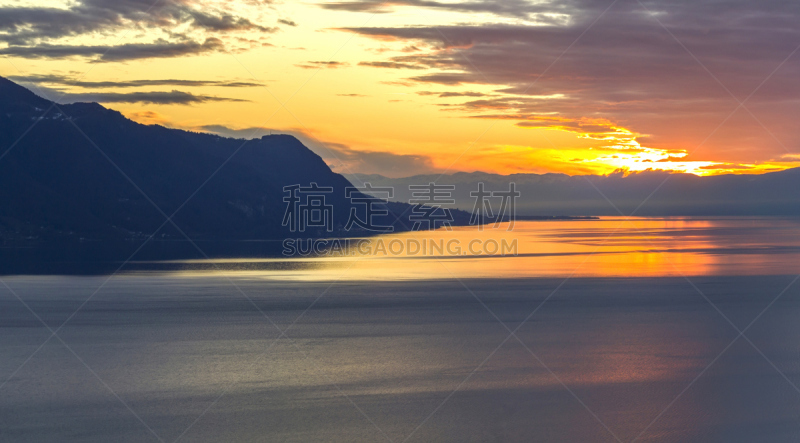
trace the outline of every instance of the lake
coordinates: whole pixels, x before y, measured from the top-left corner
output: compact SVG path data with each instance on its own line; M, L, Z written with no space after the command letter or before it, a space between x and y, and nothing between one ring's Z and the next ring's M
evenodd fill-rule
M234 258L159 262L134 260L115 275L5 275L0 286L0 441L211 441L383 441L702 442L799 441L800 429L800 288L795 281L800 271L800 220L786 218L638 219L606 218L582 221L516 222L512 232L507 227L396 234L363 240L361 249L291 258ZM421 241L459 244L459 248L410 253L408 246ZM483 245L516 241L516 255L488 254Z
M292 259L274 259L230 258L136 262L131 264L146 270L168 269L194 275L193 271L201 271L201 276L216 270L268 279L316 281L337 280L361 281L368 280L387 281L480 278L500 279L538 277L620 277L730 275L775 275L800 273L800 218L635 218L609 217L598 220L529 222L517 221L509 232L507 223L482 229L471 227L457 227L429 232L411 232L368 238L344 251L337 249L330 251L332 241L327 241L328 251L297 257L314 249L306 239L286 251L297 252ZM513 250L503 246L516 244Z

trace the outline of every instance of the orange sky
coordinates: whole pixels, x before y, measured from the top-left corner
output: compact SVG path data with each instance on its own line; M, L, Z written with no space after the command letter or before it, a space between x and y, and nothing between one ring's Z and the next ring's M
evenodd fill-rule
M793 21L779 5L727 5L722 12L682 5L637 7L577 1L568 9L558 2L488 1L302 2L172 0L159 2L63 1L6 1L0 3L8 23L1 23L4 59L0 74L60 101L98 101L140 122L246 137L277 131L297 134L338 172L401 176L430 172L481 171L504 173L533 172L608 173L620 168L632 170L665 169L705 174L766 172L797 166L800 156L796 149L798 94L794 45L800 42L800 32L780 24ZM750 32L734 34L735 27L750 23Z

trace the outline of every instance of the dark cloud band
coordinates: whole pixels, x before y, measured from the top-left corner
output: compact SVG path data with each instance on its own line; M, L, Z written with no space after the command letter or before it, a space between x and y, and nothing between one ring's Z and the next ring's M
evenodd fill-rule
M197 87L207 86L222 87L250 87L265 86L260 83L241 81L219 81L197 80L173 79L153 79L121 81L76 81L66 76L50 74L48 75L10 76L8 78L16 82L39 84L45 84L66 85L75 87L101 89L104 88L124 88L158 86L174 86Z
M164 91L117 93L110 92L77 94L69 93L61 95L60 102L66 103L79 102L120 103L138 103L164 105L186 105L210 102L246 102L246 100L231 98L197 95L181 91L174 90L169 92Z
M74 57L96 57L97 62L114 62L150 58L167 58L201 54L225 50L221 40L216 38L208 38L203 43L192 41L186 41L174 43L163 41L153 43L135 44L126 44L114 46L96 45L56 45L44 44L33 46L10 46L0 50L0 54L34 59L43 58L56 59Z

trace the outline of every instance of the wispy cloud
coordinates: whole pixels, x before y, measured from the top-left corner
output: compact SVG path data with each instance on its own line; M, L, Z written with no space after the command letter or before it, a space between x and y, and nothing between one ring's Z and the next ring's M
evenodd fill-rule
M59 101L64 103L81 102L116 103L136 103L166 105L186 105L210 102L245 102L249 100L202 95L197 95L187 92L173 90L168 92L160 91L119 93L109 92L77 93L65 93L61 95Z
M360 62L358 66L365 66L382 68L399 69L411 69L413 70L426 69L426 67L415 64L404 63L391 61L375 61L373 62Z
M345 62L333 61L310 61L303 64L299 64L295 66L305 69L333 68L338 68L348 66L349 64Z
M440 98L459 97L486 97L490 95L485 93L470 91L458 92L452 91L444 92L422 91L417 91L417 95L428 96L436 96Z
M203 43L187 40L176 42L168 42L164 40L160 40L153 43L133 43L118 45L64 45L42 44L31 46L9 46L0 50L0 54L33 59L47 58L56 59L74 57L97 57L96 62L115 62L151 58L168 58L224 51L224 43L219 38L207 38Z
M465 13L486 13L502 16L530 19L539 15L552 18L553 14L569 11L573 2L532 2L524 0L480 0L451 2L430 0L352 0L354 1L330 2L321 3L320 7L331 10L376 13L390 13L401 7L411 7Z
M251 87L264 86L260 83L247 81L226 81L204 80L170 79L148 79L116 81L90 81L76 80L69 76L53 74L45 75L14 75L7 77L16 82L22 83L43 84L63 85L76 87L97 89L108 88L127 88L157 86L173 86L196 87L208 86L221 87Z
M264 34L276 33L280 26L296 26L291 20L283 19L267 26L259 12L271 2L255 1L240 1L235 4L250 12L231 12L241 9L237 7L222 8L202 1L162 0L155 3L149 0L75 0L65 8L0 5L0 41L9 45L1 50L1 54L29 58L95 57L103 55L102 61L121 61L145 58L176 57L224 50L223 40L227 35L245 32ZM73 43L81 36L93 37L113 35L127 31L134 31L152 36L150 41L115 45L83 45Z

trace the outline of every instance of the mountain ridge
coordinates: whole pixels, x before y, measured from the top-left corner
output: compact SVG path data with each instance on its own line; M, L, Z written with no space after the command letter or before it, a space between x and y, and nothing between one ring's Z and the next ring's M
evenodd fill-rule
M138 123L96 103L80 103L57 105L0 76L0 173L0 242L61 240L66 239L128 239L145 238L154 233L160 238L183 239L185 234L194 239L279 239L290 237L348 236L369 234L342 230L355 204L345 198L344 189L353 186L347 179L331 170L323 159L291 135L275 134L250 141ZM292 185L308 186L312 183L334 190L328 196L334 221L333 232L316 228L297 233L282 223L285 210L284 187ZM380 223L404 230L411 225L404 214L409 206L394 203L385 205L390 214L377 218ZM164 214L173 215L174 226L166 221Z

